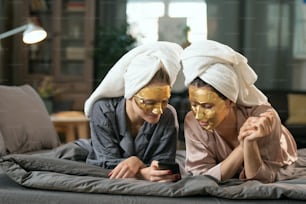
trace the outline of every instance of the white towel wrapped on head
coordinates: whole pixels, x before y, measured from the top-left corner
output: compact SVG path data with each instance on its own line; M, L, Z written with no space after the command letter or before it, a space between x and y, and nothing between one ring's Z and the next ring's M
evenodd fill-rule
M247 106L260 105L267 102L267 98L261 91L256 88L254 84L257 80L257 76L253 69L247 64L247 59L243 56L226 45L210 40L206 40L204 41L194 42L183 51L182 58L183 71L185 78L185 85L188 86L197 76L207 83L211 85L222 94L235 103Z
M174 83L181 67L180 62L180 57L183 50L181 46L175 43L162 41L158 41L138 46L127 53L112 67L98 87L96 89L86 101L84 107L85 114L89 117L93 103L101 98L108 98L124 96L125 98L129 99L148 83L152 79L155 73L162 67L168 72L171 83L171 87Z

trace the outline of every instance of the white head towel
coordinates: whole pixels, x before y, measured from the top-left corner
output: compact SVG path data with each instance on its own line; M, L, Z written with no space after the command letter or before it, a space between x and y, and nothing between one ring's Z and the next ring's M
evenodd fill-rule
M226 45L210 40L206 40L193 43L183 51L182 58L183 71L185 78L185 85L188 86L197 76L207 83L211 85L229 99L235 103L247 106L260 105L267 102L267 98L261 91L256 88L254 84L257 79L257 75L247 63L247 59L243 56Z
M97 88L85 102L84 111L87 116L89 116L93 103L101 98L108 98L124 96L125 98L129 99L148 83L159 69L163 66L168 73L171 81L171 87L174 83L178 73L181 68L180 60L181 54L183 50L181 46L175 43L162 41L145 44L137 47L136 47L123 56L110 70Z

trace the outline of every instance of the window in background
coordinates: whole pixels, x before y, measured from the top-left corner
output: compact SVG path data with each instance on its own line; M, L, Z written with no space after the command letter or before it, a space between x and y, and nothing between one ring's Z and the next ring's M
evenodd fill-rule
M185 35L185 41L192 42L207 38L207 27L206 4L205 0L127 0L127 21L130 26L130 33L135 37L140 44L148 42L167 39L167 37L172 39L178 43L183 43L181 42L177 42L181 35ZM168 35L163 37L162 38L161 33Z

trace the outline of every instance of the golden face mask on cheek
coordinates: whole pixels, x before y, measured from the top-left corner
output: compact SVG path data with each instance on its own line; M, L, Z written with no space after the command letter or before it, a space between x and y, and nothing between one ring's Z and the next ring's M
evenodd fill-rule
M195 116L195 117L199 122L202 128L211 131L217 126L221 123L227 113L226 108L225 101L218 96L219 95L210 89L211 88L206 87L202 87L190 86L189 89L189 97L191 104L191 108Z
M167 107L169 98L170 98L170 94L171 90L169 85L152 85L142 89L134 96L136 103L140 109L147 113L159 114L163 114L163 109Z

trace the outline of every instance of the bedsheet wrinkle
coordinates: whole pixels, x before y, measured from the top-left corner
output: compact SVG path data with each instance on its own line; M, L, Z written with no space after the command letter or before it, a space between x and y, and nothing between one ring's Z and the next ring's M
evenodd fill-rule
M213 178L208 176L184 176L179 182L161 183L132 179L109 179L107 176L110 170L87 164L85 162L87 151L72 142L63 146L48 152L43 153L25 154L17 154L7 155L1 158L0 164L1 170L14 181L24 187L38 189L88 193L100 194L98 193L109 194L153 196L170 197L211 196L229 199L279 199L286 198L300 200L306 200L306 149L299 149L300 160L295 165L291 166L292 179L280 181L273 183L265 184L258 181L241 181L237 179L231 179L224 182L219 182ZM179 153L181 158L183 154Z

